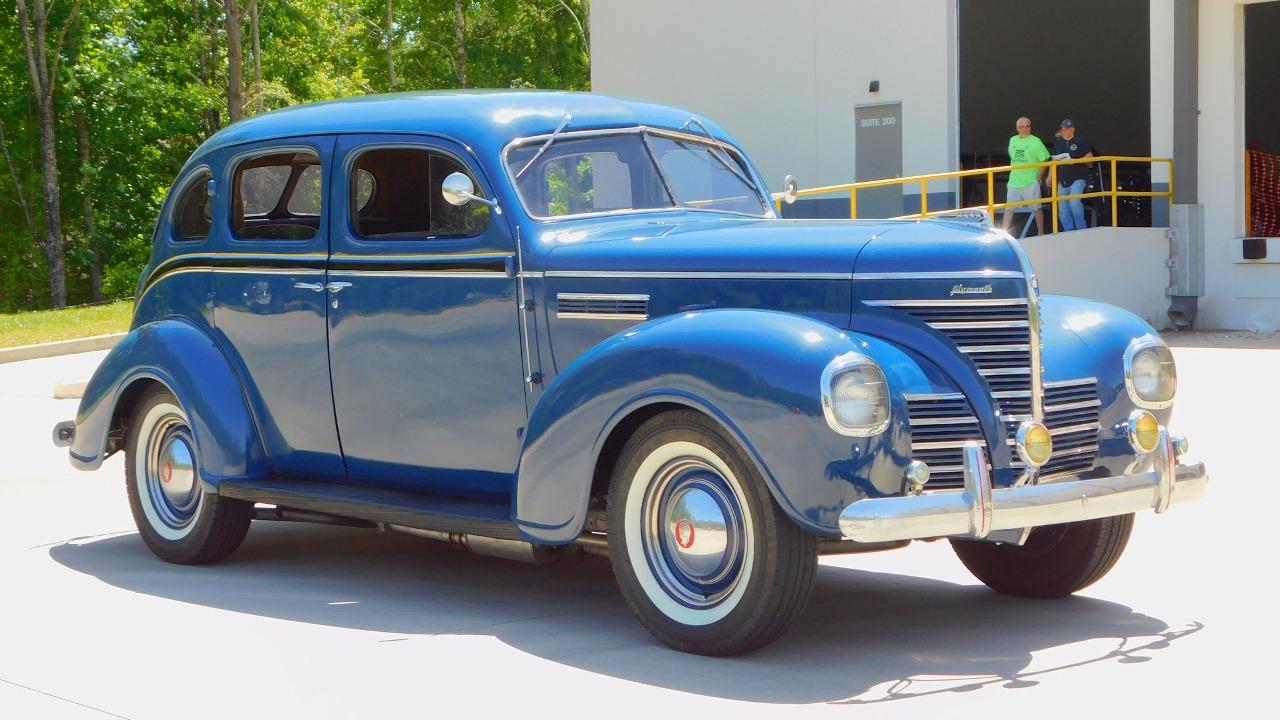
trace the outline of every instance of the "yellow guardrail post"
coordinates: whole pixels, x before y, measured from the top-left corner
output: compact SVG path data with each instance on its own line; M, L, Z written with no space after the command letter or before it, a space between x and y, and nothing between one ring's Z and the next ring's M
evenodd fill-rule
M1058 231L1058 213L1057 190L1058 186L1057 177L1057 163L1056 161L1050 165L1050 177L1051 227L1050 234L1056 234Z
M850 187L850 219L857 219L857 187Z
M920 182L921 184L920 218L924 218L927 217L928 207L927 195L928 195L927 187L928 177L923 177Z
M986 174L987 180L987 194L988 202L987 204L988 214L994 222L995 205L994 194L994 171L988 170Z
M1111 227L1118 227L1118 207L1117 202L1118 198L1117 189L1117 161L1113 158L1110 163L1111 167Z

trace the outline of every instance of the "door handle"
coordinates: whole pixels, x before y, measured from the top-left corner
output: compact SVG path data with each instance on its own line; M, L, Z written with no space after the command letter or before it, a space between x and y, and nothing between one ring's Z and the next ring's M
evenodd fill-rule
M310 290L314 292L319 292L323 291L324 287L321 283L295 282L293 286L296 289Z
M353 283L342 281L330 281L325 286L328 291L335 294L346 288L351 287Z

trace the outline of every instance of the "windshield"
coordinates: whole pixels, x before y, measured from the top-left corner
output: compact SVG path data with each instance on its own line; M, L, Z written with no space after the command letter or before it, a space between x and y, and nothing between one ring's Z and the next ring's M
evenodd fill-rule
M678 207L761 216L767 214L767 207L750 181L744 161L731 150L727 152L702 141L675 135L629 132L578 137L563 135L550 145L534 142L513 148L507 153L506 162L512 177L528 166L514 182L526 209L534 217L549 218L608 212L651 210Z

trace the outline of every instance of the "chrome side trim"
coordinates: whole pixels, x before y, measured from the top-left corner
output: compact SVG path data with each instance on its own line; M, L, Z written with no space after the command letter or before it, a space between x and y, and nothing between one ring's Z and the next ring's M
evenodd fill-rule
M562 319L589 319L610 320L633 321L642 321L648 319L648 315L613 313L587 313L565 312L557 311L556 317Z
M929 307L941 305L967 307L1015 306L1028 304L1025 298L961 299L939 298L934 300L862 300L863 304L874 306L909 307Z
M1004 270L990 270L978 271L969 270L965 271L911 272L861 273L853 273L853 280L905 280L928 279L967 279L1020 278L1024 277L1023 272Z
M326 271L322 268L284 268L262 267L242 267L238 268L222 267L210 267L209 269L216 274L242 274L265 275L324 275ZM176 274L181 271L167 272L166 276Z
M583 270L549 270L544 273L546 277L646 279L803 279L826 280L848 280L852 278L852 273L798 273L776 272L712 272L690 271L605 271Z
M463 278L510 279L510 274L499 272L479 271L475 272L451 270L434 271L422 270L398 270L391 268L384 269L352 270L348 269L338 270L330 270L328 275L336 277L356 277L363 276L384 277L388 276L418 278Z
M838 520L843 537L860 542L877 542L953 536L980 539L1000 530L1013 530L1116 516L1144 510L1166 511L1172 504L1191 501L1203 497L1209 477L1203 464L1179 465L1173 441L1162 426L1153 466L1150 471L1125 475L993 489L985 454L976 442L966 446L964 455L965 491L857 500L843 509Z
M557 299L576 301L591 301L595 300L604 301L617 301L648 302L651 296L647 294L619 294L597 293L557 293Z

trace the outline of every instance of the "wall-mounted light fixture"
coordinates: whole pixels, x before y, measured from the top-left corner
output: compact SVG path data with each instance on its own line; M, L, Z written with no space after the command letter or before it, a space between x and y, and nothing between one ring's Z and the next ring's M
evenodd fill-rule
M869 86L868 92L875 93L880 92L880 80L871 80Z

